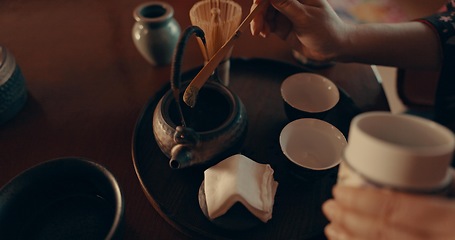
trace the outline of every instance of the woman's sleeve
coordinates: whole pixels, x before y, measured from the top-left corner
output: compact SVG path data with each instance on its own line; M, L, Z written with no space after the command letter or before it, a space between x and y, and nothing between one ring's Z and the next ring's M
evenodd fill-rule
M435 101L435 120L445 125L455 126L455 0L449 0L444 11L425 18L417 20L429 26L439 38L440 42L442 58L442 65L440 78L438 84Z
M422 19L417 20L426 24L436 32L439 36L443 48L447 41L455 35L455 9L454 4L455 6L455 0L449 0L449 2L446 6L445 11L430 16Z

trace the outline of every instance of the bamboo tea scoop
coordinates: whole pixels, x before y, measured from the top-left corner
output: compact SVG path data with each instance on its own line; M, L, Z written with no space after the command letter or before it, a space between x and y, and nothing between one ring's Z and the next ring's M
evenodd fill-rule
M186 89L183 96L183 100L189 107L194 107L196 103L196 99L199 91L210 76L224 58L234 44L235 40L240 37L241 33L245 31L247 27L252 20L257 14L258 12L266 6L268 1L264 0L257 5L247 16L241 23L234 33L224 44L213 56L209 61L200 71L190 83Z

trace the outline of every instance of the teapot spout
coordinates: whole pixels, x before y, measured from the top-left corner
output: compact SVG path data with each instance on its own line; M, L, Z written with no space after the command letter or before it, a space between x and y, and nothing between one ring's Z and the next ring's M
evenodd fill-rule
M193 164L193 160L194 154L193 150L190 146L182 144L177 144L172 148L171 153L171 158L169 162L170 167L173 169L177 169L184 168Z

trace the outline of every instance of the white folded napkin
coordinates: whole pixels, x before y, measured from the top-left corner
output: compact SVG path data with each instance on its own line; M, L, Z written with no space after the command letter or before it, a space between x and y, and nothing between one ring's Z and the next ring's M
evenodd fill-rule
M237 202L241 203L254 215L262 221L266 222L272 218L272 214L274 199L278 184L273 177L274 172L269 164L260 164L241 154L237 154L227 158L204 171L204 187L208 214L210 219L214 219L224 214Z

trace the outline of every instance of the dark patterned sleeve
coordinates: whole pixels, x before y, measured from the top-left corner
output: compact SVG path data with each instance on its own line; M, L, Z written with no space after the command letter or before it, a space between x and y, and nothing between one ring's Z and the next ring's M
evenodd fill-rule
M442 44L444 45L449 39L455 35L455 9L454 4L455 6L455 0L450 0L446 6L446 10L428 17L417 20L426 24L432 28L439 36Z
M454 132L455 120L455 0L449 0L446 6L446 10L428 17L417 20L429 26L439 37L442 55L442 65L440 78L438 84L435 100L435 120L452 128Z

